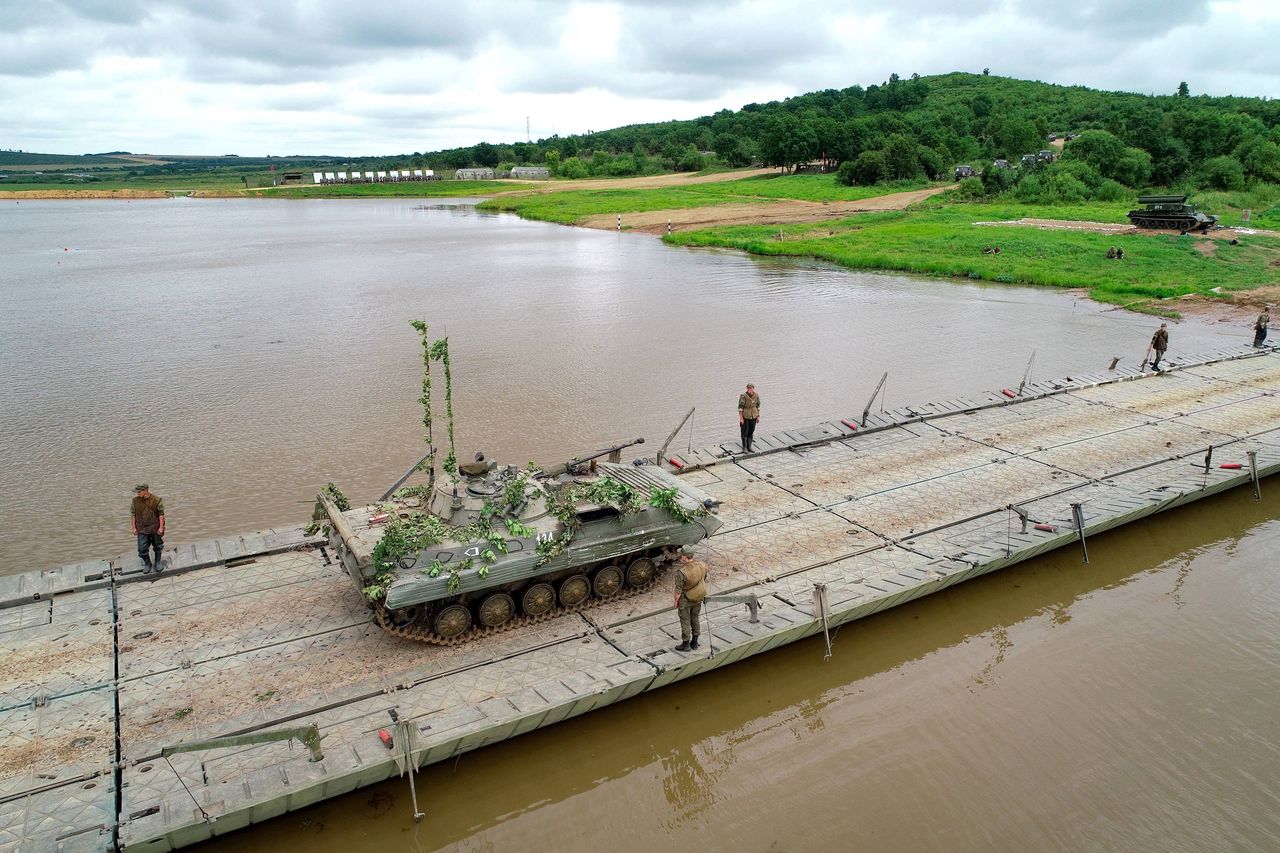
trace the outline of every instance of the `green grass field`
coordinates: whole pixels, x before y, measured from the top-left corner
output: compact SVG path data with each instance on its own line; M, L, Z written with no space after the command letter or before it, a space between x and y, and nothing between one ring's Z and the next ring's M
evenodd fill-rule
M527 218L573 225L595 215L692 208L748 201L768 202L785 199L816 201L851 201L929 186L925 181L907 181L870 187L848 187L838 184L831 175L772 175L729 181L650 189L589 189L509 195L487 200L479 205L481 209L511 211Z
M1198 192L1191 195L1189 200L1207 212L1219 215L1221 224L1227 226L1240 226L1280 231L1280 186L1264 184L1249 190L1230 192ZM1243 222L1242 211L1246 209L1251 211L1249 222Z
M1116 235L1014 226L979 226L972 223L1032 218L1125 222L1126 205L1092 203L1065 207L946 203L934 199L914 210L866 214L818 224L726 227L675 233L664 238L675 245L730 247L761 255L806 256L831 261L851 268L889 270L999 282L1088 289L1092 298L1115 304L1130 304L1155 313L1173 313L1159 301L1191 293L1209 293L1215 287L1227 292L1280 283L1280 238L1248 237L1234 247L1224 240L1205 241L1176 235ZM1109 245L1124 248L1125 258L1120 262L1104 257ZM985 246L1000 246L1000 254L983 254Z
M241 175L221 171L166 175L146 175L130 176L125 173L105 173L96 181L76 181L66 180L37 182L12 179L0 183L0 191L64 191L87 192L114 190L133 190L175 192L179 193L199 190L234 192L246 188ZM255 180L270 180L254 175L249 178L251 183ZM15 178L23 173L14 173Z

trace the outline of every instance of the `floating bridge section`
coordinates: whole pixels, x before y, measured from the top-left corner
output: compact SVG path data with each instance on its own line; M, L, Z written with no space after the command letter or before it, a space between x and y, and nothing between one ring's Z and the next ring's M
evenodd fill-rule
M1079 547L1079 527L1086 537L1236 486L1251 486L1280 468L1280 354L1242 348L1210 354L1155 376L1124 370L1028 386L1015 401L1000 393L893 410L876 416L757 436L755 455L726 444L672 457L687 478L723 500L724 529L698 547L715 595L756 595L763 606L755 623L741 604L713 598L706 609L705 653L675 654L679 631L666 582L640 597L605 603L542 624L449 649L403 642L382 633L327 546L295 527L177 547L164 574L144 577L135 555L0 578L0 850L169 850L395 776L407 741L419 766L555 723L824 631L815 606L815 586L824 587L831 628L1059 547ZM161 758L163 747L221 736L278 730L318 723L325 758L311 763L307 749L284 742L218 748ZM377 734L393 727L393 713L409 725L391 751ZM356 530L369 527L369 507L346 514Z

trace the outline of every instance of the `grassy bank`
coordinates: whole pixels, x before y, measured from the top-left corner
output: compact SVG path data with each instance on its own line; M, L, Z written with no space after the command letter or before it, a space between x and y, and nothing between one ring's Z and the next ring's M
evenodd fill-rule
M797 200L818 202L853 201L928 186L925 181L907 181L870 187L847 187L838 184L831 175L769 175L729 181L649 189L597 189L568 190L551 193L510 194L487 200L478 206L483 209L515 212L526 218L574 225L594 215L694 208L731 203Z
M1261 184L1248 190L1230 191L1203 191L1191 193L1190 200L1206 212L1218 215L1220 224L1227 226L1239 226L1280 231L1280 185ZM1243 210L1250 210L1250 218L1248 222L1243 221Z
M239 175L215 171L211 172L178 175L106 176L89 181L26 181L11 179L0 184L0 191L9 192L27 191L88 193L119 190L131 190L163 193L218 192L234 193L245 189L245 183Z
M1280 239L1249 236L1233 247L1228 241L1166 235L1118 235L1012 226L978 226L978 221L1005 221L1027 217L1123 223L1126 205L1092 203L1065 207L949 203L933 200L914 210L866 214L813 225L725 227L675 233L664 238L675 245L728 247L763 255L814 257L858 269L892 270L940 276L954 276L998 282L1088 289L1093 299L1118 304L1142 303L1145 310L1170 313L1159 301L1193 293L1210 294L1214 287L1227 292L1280 283ZM1123 247L1126 257L1120 262L1104 257L1108 246ZM983 254L985 246L1000 246L1000 254Z

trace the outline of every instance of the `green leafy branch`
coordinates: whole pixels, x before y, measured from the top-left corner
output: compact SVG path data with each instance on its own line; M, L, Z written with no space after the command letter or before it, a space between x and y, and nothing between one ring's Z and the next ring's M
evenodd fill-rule
M329 497L340 512L346 512L352 508L349 500L336 484L329 482L322 488L321 493ZM317 499L313 512L311 523L306 527L304 532L308 535L313 535L321 529L327 514L322 503Z
M655 487L650 490L649 506L665 510L682 523L688 523L707 515L707 510L700 508L690 511L678 502L679 488L674 487Z
M419 320L412 320L411 325L420 335L423 352L423 367L422 394L419 400L423 407L423 414L424 436L428 450L427 458L423 464L428 470L433 470L435 451L433 442L430 365L432 348L429 338L427 322Z
M446 337L438 340L430 346L430 355L432 359L442 364L445 386L445 395L448 439L449 439L449 453L442 465L443 470L452 475L457 475L457 460L454 436L454 416L452 402L452 385L448 338Z

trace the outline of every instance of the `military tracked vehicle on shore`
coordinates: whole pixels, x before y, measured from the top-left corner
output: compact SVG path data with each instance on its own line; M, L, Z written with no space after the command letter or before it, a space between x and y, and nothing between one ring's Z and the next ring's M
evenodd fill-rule
M1195 206L1186 203L1187 195L1150 195L1138 197L1138 203L1147 206L1142 209L1130 210L1127 215L1131 222L1139 228L1160 229L1174 229L1184 233L1196 230L1206 233L1218 222L1218 216L1202 213Z
M456 473L444 472L429 485L400 490L386 503L344 511L331 491L318 495L318 518L326 523L329 542L372 608L381 627L398 636L447 646L576 610L596 600L619 598L649 589L681 547L707 538L721 526L715 498L654 465L621 464L621 451L642 439L549 468L501 466L478 455L476 462L458 465Z

